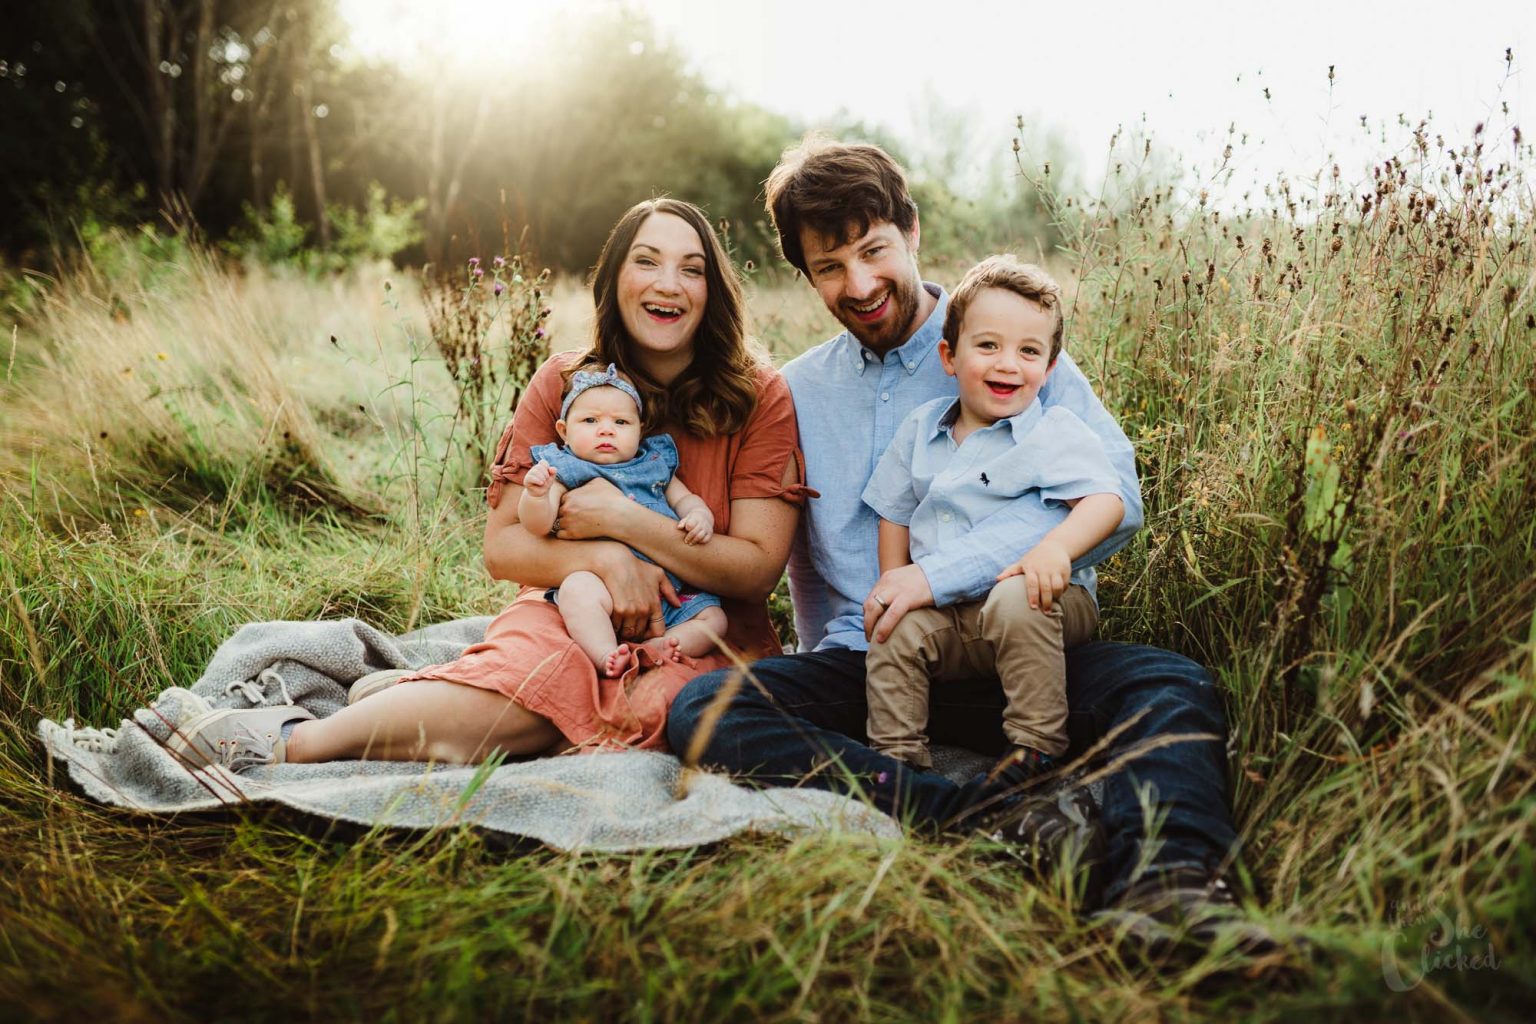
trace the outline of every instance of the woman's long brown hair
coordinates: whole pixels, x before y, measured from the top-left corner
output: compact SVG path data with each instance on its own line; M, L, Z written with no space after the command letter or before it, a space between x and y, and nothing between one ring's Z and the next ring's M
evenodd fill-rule
M761 358L746 341L744 307L739 277L706 215L693 204L670 198L658 198L635 204L620 218L608 236L591 277L591 286L596 309L593 345L577 364L615 364L636 386L644 399L643 428L649 434L669 422L696 436L705 437L733 433L743 428L755 408L757 391L756 373ZM702 241L707 299L693 343L693 360L681 375L664 388L637 366L618 305L618 278L641 226L651 215L661 213L675 215L691 225Z

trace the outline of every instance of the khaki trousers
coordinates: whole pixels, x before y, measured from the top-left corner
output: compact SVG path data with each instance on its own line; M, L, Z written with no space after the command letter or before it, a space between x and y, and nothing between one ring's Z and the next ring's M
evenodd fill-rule
M1090 640L1099 620L1096 604L1084 588L1072 584L1047 612L1029 607L1024 576L1015 576L998 583L984 600L908 611L884 644L872 644L866 659L869 744L875 749L924 769L932 766L926 733L929 714L929 683L962 679L991 678L1000 680L1007 700L1003 725L1008 741L1057 757L1067 749L1064 649Z

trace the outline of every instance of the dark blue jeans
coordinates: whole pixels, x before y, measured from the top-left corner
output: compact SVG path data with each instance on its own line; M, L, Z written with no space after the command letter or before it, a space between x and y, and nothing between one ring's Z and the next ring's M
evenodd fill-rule
M1067 651L1070 758L1084 753L1115 728L1125 726L1097 761L1101 764L1129 754L1129 760L1105 780L1102 819L1108 839L1106 899L1115 899L1140 867L1217 869L1232 855L1236 837L1228 804L1224 716L1219 698L1205 669L1178 654L1147 646L1095 642ZM960 785L936 774L913 771L864 745L867 709L863 652L833 650L768 658L754 664L705 739L700 760L770 786L808 784L869 799L874 805L920 829L963 826L969 813L997 798L982 778ZM1004 695L995 680L938 684L931 691L929 734L931 742L999 754L1007 747L1001 724ZM735 670L722 670L693 679L678 695L669 714L668 737L674 751L687 752L705 714L731 680ZM1132 753L1145 742L1162 737L1188 737L1167 745ZM1148 822L1157 822L1150 841Z

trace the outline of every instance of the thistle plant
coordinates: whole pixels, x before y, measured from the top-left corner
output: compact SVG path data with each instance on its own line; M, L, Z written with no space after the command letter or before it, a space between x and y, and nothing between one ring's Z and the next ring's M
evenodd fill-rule
M462 453L464 473L469 481L484 481L498 439L531 376L550 353L546 324L552 310L545 301L549 284L549 271L529 272L524 255L496 256L486 266L479 257L470 257L464 266L446 274L423 273L422 284L430 335L452 382L456 398L449 447Z
M1395 149L1354 182L1332 161L1306 181L1283 177L1241 193L1234 183L1246 138L1235 129L1211 169L1185 168L1169 179L1150 138L1114 139L1104 189L1095 197L1060 195L1020 147L1019 166L1044 194L1060 224L1080 280L1068 327L1072 347L1137 447L1149 525L1130 553L1107 567L1106 582L1130 633L1177 645L1208 665L1250 659L1252 673L1235 694L1260 752L1285 747L1300 730L1327 730L1323 749L1378 743L1404 726L1415 690L1453 701L1527 634L1536 593L1529 497L1536 489L1530 414L1536 368L1536 238L1529 180L1532 148L1515 125L1476 125L1464 142L1449 141L1427 120L1371 130L1400 137Z

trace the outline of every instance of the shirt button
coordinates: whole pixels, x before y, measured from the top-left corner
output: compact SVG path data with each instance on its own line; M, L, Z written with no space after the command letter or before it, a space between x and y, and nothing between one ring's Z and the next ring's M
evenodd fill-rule
M951 514L949 512L945 512L940 515L941 521L946 522L950 522L952 518Z
M905 367L910 371L915 369L915 362L908 362Z
M890 397L889 392L883 392L881 395L881 401L889 401Z

